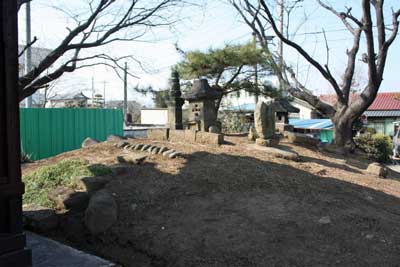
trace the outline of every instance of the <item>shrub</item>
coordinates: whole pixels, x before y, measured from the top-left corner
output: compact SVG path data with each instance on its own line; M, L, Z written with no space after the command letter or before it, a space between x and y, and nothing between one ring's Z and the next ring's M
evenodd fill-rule
M101 176L111 173L111 169L106 166L97 164L95 165L90 165L88 161L77 159L72 159L70 160L63 160L53 165L41 167L34 171L23 176L22 179L25 184L25 193L23 197L24 204L35 204L51 208L53 207L53 203L48 198L48 193L59 186L63 186L74 187L74 178L81 176Z
M249 130L249 126L250 126L246 119L245 114L233 112L221 112L219 115L219 120L221 121L222 127L222 132L225 133L239 133L246 132Z
M355 142L358 147L367 153L368 158L380 162L386 162L389 160L392 153L392 146L390 137L386 136L382 134L373 134L367 133L355 138Z

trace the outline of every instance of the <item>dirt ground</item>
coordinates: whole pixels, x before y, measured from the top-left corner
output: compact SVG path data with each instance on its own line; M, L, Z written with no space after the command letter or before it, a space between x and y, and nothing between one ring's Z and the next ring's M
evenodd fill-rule
M219 147L132 139L131 143L154 143L184 152L186 157L177 159L166 159L159 155L150 155L143 164L134 166L124 175L117 176L106 188L114 194L119 206L119 221L102 236L92 237L82 227L80 214L70 215L76 219L68 224L73 230L48 233L49 236L126 266L324 266L328 265L353 266L398 266L400 262L400 180L398 174L391 172L386 180L365 173L366 162L359 161L354 157L345 158L313 149L283 143L282 147L298 152L301 156L300 163L273 157L261 151L251 149L245 137L226 137L228 143ZM85 158L94 163L115 165L115 158L122 150L115 148L110 144L104 143L92 147L63 154L53 158L25 166L23 171L28 172L39 166L53 163L63 158Z

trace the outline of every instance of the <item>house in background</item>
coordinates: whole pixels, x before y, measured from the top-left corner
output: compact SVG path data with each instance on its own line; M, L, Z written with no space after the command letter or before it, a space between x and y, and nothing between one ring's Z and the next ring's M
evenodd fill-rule
M52 98L50 98L48 103L48 107L55 108L69 108L84 107L88 107L88 100L90 99L81 92L72 96L68 95L60 96L56 96Z
M400 92L386 92L384 93L378 93L375 100L363 115L363 120L366 127L374 128L377 133L381 133L389 136L393 136L395 129L394 122L400 121ZM336 104L336 95L321 95L320 99L332 105ZM352 94L352 101L357 97L357 94Z
M166 108L142 108L141 111L141 120L140 120L142 125L156 125L163 126L167 125L168 121L168 109Z
M299 112L291 113L289 113L289 118L294 119L298 119L305 120L322 118L321 114L315 110L312 106L305 101L301 100L297 98L292 98L294 99L290 101L290 104L299 110Z

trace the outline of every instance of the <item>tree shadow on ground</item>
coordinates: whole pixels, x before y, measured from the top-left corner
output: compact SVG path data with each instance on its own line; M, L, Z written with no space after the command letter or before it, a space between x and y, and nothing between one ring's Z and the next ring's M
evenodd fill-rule
M183 159L184 163L177 173L163 172L156 163L147 163L129 168L127 172L116 177L106 185L107 190L113 193L119 205L119 221L108 232L96 237L87 237L80 240L67 240L78 247L85 249L127 266L311 266L315 265L376 266L396 265L400 260L400 200L393 196L362 186L327 177L320 177L287 165L264 161L252 157L196 152ZM62 235L63 229L55 237Z
M357 173L361 174L362 172L357 169L350 167L344 164L337 163L324 160L319 158L319 159L311 157L303 156L302 154L301 159L302 161L309 162L313 162L328 167L341 169L350 172Z

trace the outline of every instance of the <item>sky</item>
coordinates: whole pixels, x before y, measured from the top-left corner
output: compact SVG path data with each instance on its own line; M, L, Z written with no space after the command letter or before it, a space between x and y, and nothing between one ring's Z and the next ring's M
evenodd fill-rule
M211 47L215 48L222 47L227 44L238 44L250 41L251 37L251 29L245 25L233 7L223 0L209 1L203 0L201 6L193 5L174 11L174 17L181 20L172 27L165 27L153 29L138 42L129 42L113 43L103 47L86 52L87 54L101 52L117 57L127 55L131 55L141 63L142 67L133 61L129 61L129 71L137 77L129 77L129 98L147 106L152 106L151 97L137 93L132 89L136 86L151 86L156 89L167 89L171 67L180 61L183 57L175 50L175 42L185 51L198 50L204 51ZM339 81L347 62L346 49L351 47L352 37L341 22L333 15L322 8L313 0L305 0L301 7L297 8L291 17L290 29L291 38L302 46L305 50L322 64L327 63L326 46L322 32L324 30L328 41L329 51L329 65L333 73ZM81 14L87 6L83 0L32 0L32 35L37 37L38 41L35 46L51 49L57 46L66 34L66 27L74 25L71 14ZM78 70L73 73L64 75L56 84L54 88L58 94L83 91L86 95L91 96L92 79L96 91L102 95L105 87L105 95L107 100L123 100L123 83L113 70L104 66L97 66ZM284 56L287 63L293 66L302 82L317 94L332 93L331 87L323 77L291 48L285 47ZM381 91L400 91L397 62L400 57L400 37L390 50ZM360 0L330 0L329 3L339 10L344 10L344 5L353 7L353 14L360 18ZM358 60L357 69L357 76L360 88L366 82L366 66ZM19 16L19 24L20 43L25 43L25 13L22 7ZM386 5L388 15L391 7L400 7L398 0L387 0ZM270 46L272 50L277 49L277 42L276 38ZM362 44L360 55L366 50ZM387 24L392 21L387 18Z

